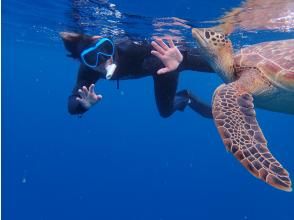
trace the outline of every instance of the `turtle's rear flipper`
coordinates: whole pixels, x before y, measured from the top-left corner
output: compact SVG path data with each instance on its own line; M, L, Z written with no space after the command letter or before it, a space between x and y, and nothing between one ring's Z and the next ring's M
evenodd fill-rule
M202 101L197 97L187 90L182 90L176 93L175 105L178 105L178 109L182 111L184 110L187 105L194 111L198 113L202 116L208 118L212 118L212 111L211 106L207 104ZM181 105L180 103L182 103L182 107Z
M256 177L281 190L288 191L292 191L290 178L288 173L282 166L273 156L267 147L267 142L260 128L256 119L252 95L236 86L235 82L226 85L222 85L216 90L213 102L213 114L215 123L223 141L228 151L232 152L235 157L239 160L246 169Z

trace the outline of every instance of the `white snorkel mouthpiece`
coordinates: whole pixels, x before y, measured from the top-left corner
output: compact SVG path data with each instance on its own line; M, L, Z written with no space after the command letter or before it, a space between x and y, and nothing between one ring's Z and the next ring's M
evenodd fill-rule
M107 65L106 69L105 67L106 71L106 79L109 80L111 79L116 69L117 65L113 63L114 64Z

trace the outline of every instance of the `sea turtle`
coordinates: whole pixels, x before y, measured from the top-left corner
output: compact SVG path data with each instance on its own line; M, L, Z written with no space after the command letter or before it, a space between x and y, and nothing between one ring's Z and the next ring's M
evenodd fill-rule
M256 177L279 189L286 191L291 191L291 181L288 173L276 159L272 155L267 147L267 142L257 121L253 102L259 107L275 111L294 114L294 39L268 42L253 45L240 50L237 54L233 54L231 41L223 33L210 29L200 28L202 29L192 28L192 34L208 62L211 66L220 76L224 80L225 84L220 85L215 91L212 103L214 121L222 139L228 151L232 152L235 157L239 160L246 169Z

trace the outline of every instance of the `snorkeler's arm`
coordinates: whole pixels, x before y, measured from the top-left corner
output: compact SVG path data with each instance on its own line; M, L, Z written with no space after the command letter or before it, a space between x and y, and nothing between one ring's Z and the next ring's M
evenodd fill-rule
M77 81L75 86L71 94L68 99L68 110L70 114L82 114L89 110L92 106L98 102L102 97L101 95L97 95L94 90L94 85L97 81L99 79L100 73L89 68L83 65L81 65L79 71Z
M205 60L203 56L198 48L189 48L188 50L182 51L181 52L183 56L183 60L179 66L179 71L187 70L191 70L195 71L212 73L214 72L212 68L210 66Z
M183 60L183 56L181 53L170 38L168 40L168 45L164 43L162 39L156 37L155 41L152 41L151 44L153 46L154 50L151 51L151 55L152 54L161 60L164 66L164 67L158 70L156 74L163 74L170 73L175 71L177 72L179 66Z
M157 57L161 60L165 67L158 70L156 74L164 74L169 73L174 71L181 72L179 71L189 70L205 72L214 72L210 66L205 60L201 54L198 48L190 48L186 50L181 51L176 47L171 39L168 39L168 45L163 42L161 38L157 38L150 44L154 47L151 53Z

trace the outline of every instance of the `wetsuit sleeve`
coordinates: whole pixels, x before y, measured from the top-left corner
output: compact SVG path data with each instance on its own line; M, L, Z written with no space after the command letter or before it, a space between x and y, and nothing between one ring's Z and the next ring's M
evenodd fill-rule
M78 90L84 86L86 86L88 89L91 84L95 84L99 78L100 74L100 73L89 68L83 65L80 65L80 66L77 79L76 84L73 89L71 94L68 98L68 112L71 114L81 114L87 111L89 109L84 108L76 99L78 97L80 97Z
M210 66L205 60L203 56L201 54L199 50L200 49L194 48L193 49L189 49L181 52L183 55L183 61L178 68L178 71L190 70L204 72L214 72L212 68Z

